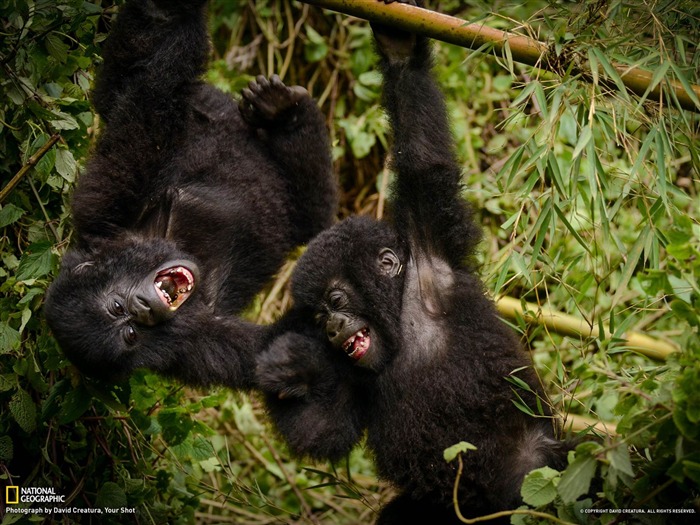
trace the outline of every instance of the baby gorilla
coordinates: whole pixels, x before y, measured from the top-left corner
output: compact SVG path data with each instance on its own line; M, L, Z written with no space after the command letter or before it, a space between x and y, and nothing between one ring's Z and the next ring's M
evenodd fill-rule
M289 251L332 223L336 205L328 136L322 114L303 87L286 87L277 77L259 78L244 91L240 107L228 96L199 80L206 66L209 51L205 0L132 0L121 9L104 48L104 62L94 89L94 105L104 121L94 152L72 198L76 241L63 260L61 273L49 290L45 312L53 333L68 357L86 374L112 379L127 375L135 368L146 367L194 384L219 383L234 387L250 387L260 329L235 317L280 267Z
M512 403L517 397L506 378L516 376L530 387L516 393L535 410L540 385L514 335L502 321L476 273L471 258L481 235L460 192L460 167L454 154L443 97L431 75L431 53L427 39L375 26L384 80L383 102L395 133L391 165L397 177L393 184L393 221L380 222L365 218L350 218L316 237L299 261L292 280L293 308L279 321L277 336L257 358L257 376L274 423L295 454L336 461L346 455L367 430L367 445L374 456L379 475L396 486L400 494L381 511L379 524L434 523L459 523L452 505L456 466L443 460L443 450L464 440L478 448L463 455L464 470L459 483L458 497L463 515L475 516L520 505L519 490L525 473L545 465L560 466L565 448L556 440L552 418L527 416Z

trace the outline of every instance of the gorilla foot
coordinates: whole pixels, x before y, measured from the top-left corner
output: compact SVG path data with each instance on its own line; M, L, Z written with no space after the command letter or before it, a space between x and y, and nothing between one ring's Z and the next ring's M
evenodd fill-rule
M294 117L293 109L297 107L301 101L311 98L307 90L300 86L287 87L275 73L269 80L261 75L251 82L248 87L242 91L242 99L239 106L242 116L251 126L260 128L267 127L284 120L293 121Z

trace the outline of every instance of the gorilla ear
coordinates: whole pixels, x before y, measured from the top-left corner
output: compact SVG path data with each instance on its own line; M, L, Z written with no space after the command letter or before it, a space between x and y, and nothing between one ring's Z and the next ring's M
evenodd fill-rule
M64 255L61 262L61 267L66 269L73 273L80 273L85 268L93 265L95 263L91 259L89 254L81 250L73 249L69 249Z
M382 248L379 253L377 262L379 271L382 274L390 277L394 277L400 274L403 268L398 257L394 251L389 248Z

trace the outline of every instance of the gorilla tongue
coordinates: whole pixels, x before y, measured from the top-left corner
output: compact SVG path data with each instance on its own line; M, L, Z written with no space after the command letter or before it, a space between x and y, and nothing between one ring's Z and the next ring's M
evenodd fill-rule
M194 288L194 277L190 270L181 266L177 266L160 271L156 276L154 284L160 298L171 310L175 310L185 302L192 292Z
M368 329L365 327L353 335L344 342L342 346L343 350L348 354L348 356L354 360L359 360L365 355L369 348L371 341Z

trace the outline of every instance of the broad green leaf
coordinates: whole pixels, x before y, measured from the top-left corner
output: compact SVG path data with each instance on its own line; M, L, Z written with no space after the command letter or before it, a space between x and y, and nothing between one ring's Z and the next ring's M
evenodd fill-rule
M0 355L16 350L19 346L21 341L20 333L6 323L0 321Z
M524 479L521 489L521 495L524 502L533 507L537 507L549 504L557 497L557 486L560 476L559 472L549 467L543 467L530 472Z
M56 171L67 181L71 183L75 182L75 177L77 170L77 164L71 152L68 149L60 148L56 150L55 167Z
M588 456L580 456L575 459L563 473L558 487L558 491L564 503L572 503L579 497L587 493L589 489L591 481L595 473L597 464L595 458Z
M96 506L102 508L111 508L118 509L127 506L128 502L125 492L117 483L111 482L107 482L102 485L99 491L95 502Z
M0 228L7 226L19 220L25 212L20 208L10 203L2 206L2 209L0 209Z
M45 43L47 50L51 56L57 60L57 61L62 63L66 61L68 57L69 46L63 42L60 36L57 33L53 32L45 36Z
M22 281L43 277L47 275L54 269L57 264L57 256L51 252L52 244L47 241L44 241L35 243L28 247L21 259L17 273L17 280Z
M189 434L193 426L193 422L190 415L178 408L176 409L166 409L159 412L157 418L158 422L162 427L162 436L169 445L176 445L184 441Z
M30 433L34 431L36 427L36 407L30 395L24 389L19 389L13 396L9 403L10 412L17 423L25 432Z
M8 435L3 435L5 436L0 436L0 460L9 461L13 459L14 454L14 450L12 438Z

